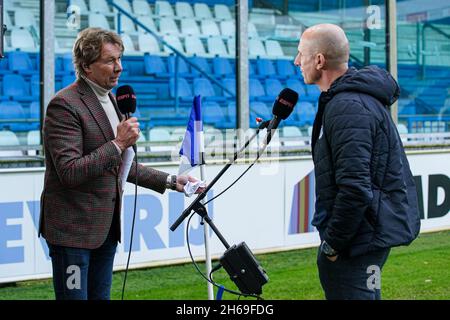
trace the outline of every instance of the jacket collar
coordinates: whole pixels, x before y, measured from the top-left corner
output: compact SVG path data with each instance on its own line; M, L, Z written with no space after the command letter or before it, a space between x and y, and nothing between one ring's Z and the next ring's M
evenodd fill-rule
M76 81L77 89L81 96L81 99L84 103L90 112L97 123L103 134L106 141L112 140L115 138L112 127L106 114L100 102L92 89L84 79L80 78ZM109 96L113 104L120 121L122 117L118 108L114 95L109 91Z

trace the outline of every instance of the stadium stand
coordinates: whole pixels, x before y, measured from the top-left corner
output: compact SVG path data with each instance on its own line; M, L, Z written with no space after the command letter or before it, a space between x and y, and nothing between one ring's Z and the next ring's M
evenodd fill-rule
M151 120L147 121L148 127L164 124L172 127L185 124L186 115L194 94L203 94L205 104L209 105L208 116L215 128L232 128L235 124L235 87L236 81L235 58L236 24L234 18L233 1L170 1L122 0L116 2L156 34L150 34L122 15L119 27L116 12L103 0L56 0L58 10L55 33L58 46L55 62L55 89L58 90L74 81L75 77L70 51L77 31L67 31L64 23L67 16L66 9L69 4L80 6L82 26L98 26L115 30L119 28L126 48L123 63L124 69L120 84L131 83L137 92L139 108L143 116ZM337 21L333 14L326 14L326 10L337 10L335 2L324 0L321 11L317 13L317 1L289 1L290 16L288 20L269 7L250 8L249 39L249 60L251 116L250 123L253 127L256 114L271 115L268 106L281 89L288 86L300 93L300 101L291 117L286 121L286 125L298 127L305 131L312 123L317 102L320 92L316 86L305 85L298 67L293 66L293 59L296 53L297 39L290 34L285 35L286 30L299 30L318 21ZM450 67L447 62L450 50L442 45L449 41L437 33L430 33L428 40L430 48L439 48L439 55L434 55L432 49L427 57L428 64L424 66L418 65L414 54L416 39L415 26L411 24L399 24L399 81L402 91L399 103L399 118L409 132L450 131L450 115L446 104ZM0 62L0 101L18 102L22 110L30 110L39 100L39 37L37 20L39 5L35 0L27 2L31 10L16 1L6 9L5 23L10 25L6 37L6 58ZM353 56L350 61L356 65L363 60L364 53L360 44L364 40L359 28L348 30ZM384 66L384 49L381 45L371 49L371 56L374 63ZM176 73L174 52L158 40L166 41L188 59L178 59L178 69ZM27 126L35 128L36 122L31 121L12 125L12 131L20 132ZM383 43L384 32L373 32L371 42ZM225 121L219 121L210 113L214 109ZM450 34L448 25L442 24L440 28ZM219 81L222 87L212 82L208 75ZM274 7L281 4L281 0L272 0ZM194 68L191 64L199 66L202 72ZM349 6L358 6L351 0ZM254 106L261 109L255 114Z
M4 131L0 131L0 147L10 147L19 146L20 144L19 140L15 133L9 130L2 130ZM0 157L10 157L21 156L23 155L22 151L16 150L0 150Z

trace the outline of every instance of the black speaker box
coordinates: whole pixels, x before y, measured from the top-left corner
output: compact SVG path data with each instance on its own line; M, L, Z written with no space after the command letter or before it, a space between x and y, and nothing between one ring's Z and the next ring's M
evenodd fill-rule
M220 263L227 272L231 279L237 286L242 293L247 294L255 294L260 295L262 292L262 287L269 279L265 271L256 259L246 244L243 242L237 245L234 245L227 249L220 259Z

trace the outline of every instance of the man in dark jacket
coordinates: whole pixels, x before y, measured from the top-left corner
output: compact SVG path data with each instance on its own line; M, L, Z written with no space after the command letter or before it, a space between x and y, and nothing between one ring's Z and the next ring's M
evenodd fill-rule
M392 246L407 245L418 236L420 222L415 185L403 147L395 125L390 115L389 107L399 97L399 86L389 73L375 66L366 67L360 70L348 68L349 46L345 33L340 27L330 24L321 24L309 28L302 34L295 63L301 68L305 83L318 85L321 91L318 110L314 123L312 138L312 149L316 181L316 200L313 224L319 231L321 242L317 260L320 280L327 299L381 299L381 271Z

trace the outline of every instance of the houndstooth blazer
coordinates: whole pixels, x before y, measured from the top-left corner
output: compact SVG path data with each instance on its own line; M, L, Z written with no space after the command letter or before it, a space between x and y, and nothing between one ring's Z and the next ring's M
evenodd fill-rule
M112 141L115 137L112 128L105 112L94 92L83 79L78 79L76 82L58 92L48 104L43 128L46 170L43 191L41 197L41 209L39 227L39 233L51 244L78 248L95 249L103 244L111 227L115 233L116 237L120 242L121 182L119 176L119 169L122 159L116 147ZM138 185L148 188L163 194L168 174L151 168L138 165ZM127 181L135 183L135 161L130 171ZM111 93L110 98L113 103L119 118L122 119L114 97Z

